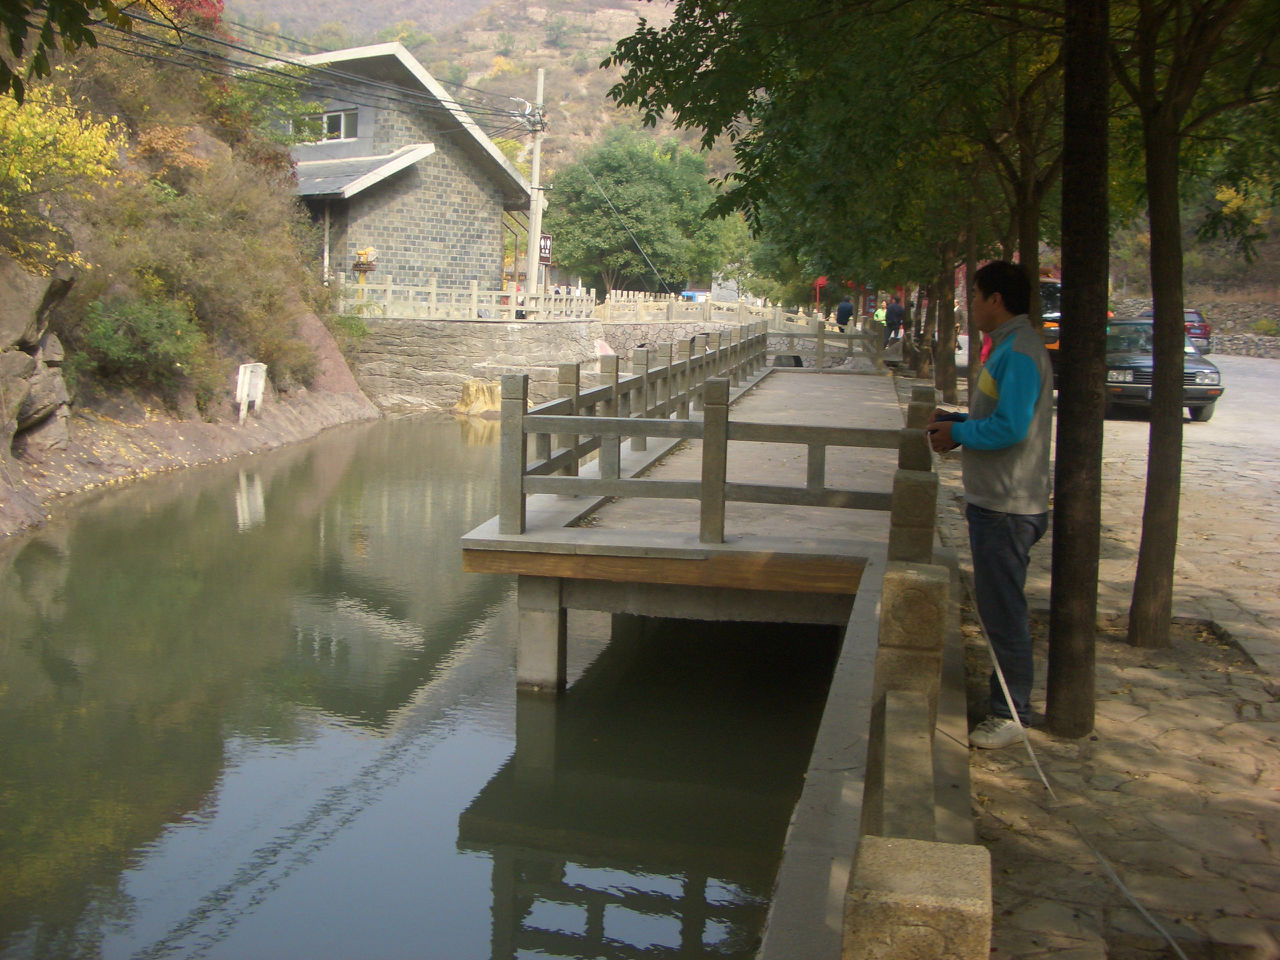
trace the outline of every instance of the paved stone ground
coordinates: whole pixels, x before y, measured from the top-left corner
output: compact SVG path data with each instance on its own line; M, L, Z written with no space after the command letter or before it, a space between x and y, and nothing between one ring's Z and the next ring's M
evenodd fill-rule
M1173 650L1139 650L1122 642L1140 530L1146 423L1137 419L1106 421L1100 613L1108 624L1097 645L1097 721L1093 735L1077 741L1055 739L1042 729L1031 732L1032 745L1057 799L1043 786L1023 746L971 753L973 800L979 837L992 853L995 912L992 958L1149 959L1179 956L1126 898L1094 854L1101 852L1133 896L1166 930L1187 958L1280 958L1280 727L1280 600L1277 596L1280 440L1272 426L1259 431L1254 412L1275 398L1280 361L1221 358L1229 392L1211 424L1187 424ZM939 527L942 540L969 564L958 457L940 457ZM989 662L970 610L965 621L974 713L981 711ZM1048 609L1050 548L1047 537L1034 551L1028 589L1033 609ZM1043 704L1045 642L1039 644L1036 704ZM912 382L899 377L899 390L908 393Z

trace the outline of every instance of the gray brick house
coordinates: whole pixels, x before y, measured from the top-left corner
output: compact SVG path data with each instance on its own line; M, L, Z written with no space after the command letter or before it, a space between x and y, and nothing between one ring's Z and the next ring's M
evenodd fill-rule
M323 104L321 141L296 145L292 150L298 176L298 193L323 229L323 258L326 276L341 274L352 280L358 251L373 247L377 252L375 278L424 285L435 279L440 289L467 287L472 279L494 289L502 283L504 212L528 212L531 195L528 183L469 116L400 43L385 43L301 57L300 62L313 69L307 99Z

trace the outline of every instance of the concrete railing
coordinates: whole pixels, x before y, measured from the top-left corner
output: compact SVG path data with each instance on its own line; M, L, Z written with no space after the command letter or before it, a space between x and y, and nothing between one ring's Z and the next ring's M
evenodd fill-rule
M716 323L731 322L741 324L759 321L768 322L770 331L787 324L808 328L812 319L804 313L784 311L780 305L754 303L745 299L722 301L709 299L698 301L686 300L676 295L656 294L644 292L612 290L597 310L597 315L603 322L673 322Z
M595 291L556 294L554 290L533 295L511 290L482 289L476 280L464 289L439 289L434 281L421 285L396 282L389 278L370 278L364 283L342 283L339 289L339 312L375 312L382 316L398 319L489 321L502 322L567 322L593 319L596 311Z
M899 561L889 563L884 575L863 806L862 833L846 899L843 960L923 956L981 960L989 955L992 912L989 852L974 842L968 809L967 744L964 732L963 665L953 658L951 684L942 684L948 638L957 649L953 571L934 562L932 518L912 515L921 528L900 540ZM923 427L936 403L933 388L916 387L907 413L908 429ZM935 476L930 498L923 485L913 492L915 510L935 512L937 487ZM960 699L945 709L940 706L948 694ZM960 809L947 811L949 798Z
M561 398L527 411L528 376L511 374L502 380L502 441L498 522L500 534L524 534L526 497L531 494L695 500L700 504L699 538L702 543L724 543L726 502L742 502L891 511L889 559L918 559L923 549L931 552L937 484L924 431L806 426L729 421L729 386L764 369L766 333L760 324L732 332L731 337L700 335L680 344L673 360L669 346L661 349L655 366L647 349L634 351L631 376L620 376L616 357L601 357L601 385L585 392L580 389L578 364L560 365ZM726 480L729 442L733 441L799 444L808 448L805 486L732 483ZM649 438L702 441L701 480L667 481L620 475L622 438L629 438L632 450L644 450ZM826 452L833 447L899 449L899 465L892 491L856 491L826 486ZM599 454L598 476L580 476L579 466L589 456ZM528 461L529 435L534 437L532 462ZM701 408L701 419L691 419L691 412Z

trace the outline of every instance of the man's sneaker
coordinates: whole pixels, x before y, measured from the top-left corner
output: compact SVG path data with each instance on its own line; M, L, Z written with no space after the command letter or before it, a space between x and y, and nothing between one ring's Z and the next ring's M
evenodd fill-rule
M972 746L984 749L993 749L1002 748L1024 740L1023 728L1013 719L994 716L988 716L970 732L969 739Z

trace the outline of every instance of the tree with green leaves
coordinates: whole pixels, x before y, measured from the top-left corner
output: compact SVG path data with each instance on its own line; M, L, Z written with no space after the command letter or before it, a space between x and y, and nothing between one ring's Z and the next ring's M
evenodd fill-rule
M1154 314L1154 369L1147 483L1138 564L1130 610L1129 641L1139 646L1168 646L1181 484L1184 333L1182 218L1180 201L1184 163L1196 161L1209 146L1227 144L1232 133L1240 134L1239 115L1246 112L1261 130L1275 130L1280 84L1280 7L1272 0L1133 0L1115 9L1110 58L1117 84L1130 102L1140 131L1151 243L1150 266Z
M60 46L67 52L83 46L95 47L97 43L94 27L102 22L128 32L132 22L119 5L109 0L6 0L0 7L0 27L6 40L7 56L0 55L0 95L11 96L20 103L24 100L27 79L49 76L51 71L50 53Z
M622 128L576 163L557 172L545 222L547 231L555 237L556 264L591 281L587 284L606 291L621 288L677 292L690 283L709 285L712 274L734 259L730 228L723 222L704 217L716 196L707 179L704 159L673 139L659 140Z

